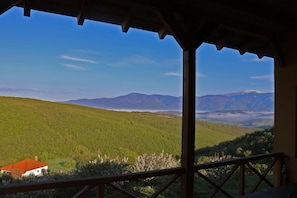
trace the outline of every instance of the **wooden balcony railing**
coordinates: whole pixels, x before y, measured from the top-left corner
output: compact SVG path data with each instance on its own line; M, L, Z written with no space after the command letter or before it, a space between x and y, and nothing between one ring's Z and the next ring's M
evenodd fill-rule
M219 192L223 193L227 197L234 197L223 188L224 185L236 171L239 175L239 194L241 195L245 194L245 179L247 168L253 172L260 178L255 182L254 187L251 192L254 192L262 181L266 183L271 187L281 185L282 179L282 175L281 173L284 161L284 155L281 153L274 153L241 158L196 165L194 170L197 176L203 179L214 187L214 189L208 197L214 197ZM48 189L56 189L81 186L81 190L71 197L79 198L93 189L96 189L97 197L103 198L107 186L114 189L127 197L137 197L137 196L118 186L115 182L130 181L154 177L167 176L171 177L149 197L156 197L166 190L170 185L180 178L182 174L184 174L186 170L183 168L173 168L171 169L166 169L154 171L129 174L114 176L108 176L84 178L61 181L37 183L26 184L5 186L6 187L0 187L0 195L23 192L47 190ZM221 167L225 166L233 166L227 173L224 179L218 184L209 177L201 172L203 170ZM262 174L254 168L252 162L267 159L272 159L272 162ZM273 168L274 184L266 178L267 175Z
M266 186L273 188L282 185L283 181L283 176L282 171L284 167L284 153L273 153L269 154L265 154L252 156L241 158L231 159L220 161L201 164L195 166L195 172L198 176L208 183L213 187L213 191L209 193L208 197L215 197L216 194L220 192L220 193L224 194L224 197L238 197L238 195L242 195L246 194L245 190L246 188L246 184L245 177L253 174L257 175L256 181L253 181L253 185L248 193L252 193L256 191L261 183L264 182L268 185ZM238 191L237 195L232 195L223 188L227 181L237 172L238 180ZM222 167L220 171L220 175L214 176L208 176L204 170ZM262 171L260 171L255 168L255 164L261 162L265 161L266 169ZM269 181L266 177L269 173L273 174L273 181ZM234 188L237 186L233 186L233 190ZM269 161L269 164L266 163Z
M81 190L71 197L79 198L92 189L96 188L97 192L97 197L104 198L104 193L106 186L112 187L123 194L127 197L131 197L135 198L136 196L114 184L114 183L124 181L129 181L148 178L154 177L165 176L170 176L172 177L150 196L152 198L157 197L161 193L184 173L185 170L182 168L174 168L170 169L166 169L154 171L142 172L138 173L128 174L113 176L104 176L75 179L69 180L50 182L37 183L17 185L12 185L5 187L0 187L0 195L14 193L34 191L50 189L56 189L63 188L80 186L84 186Z

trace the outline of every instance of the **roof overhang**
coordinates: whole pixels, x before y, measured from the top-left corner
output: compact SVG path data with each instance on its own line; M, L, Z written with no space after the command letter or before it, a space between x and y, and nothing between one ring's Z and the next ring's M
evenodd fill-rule
M35 10L76 17L78 25L83 25L85 20L91 20L120 25L123 32L127 32L130 28L134 28L156 32L162 40L167 35L173 35L177 41L181 45L181 41L187 32L193 32L194 35L190 41L196 43L197 47L203 42L213 44L220 50L224 47L235 49L241 54L248 52L257 54L260 59L264 56L273 57L284 64L284 60L278 45L285 38L287 33L293 31L297 31L297 0L248 0L244 1L232 0L195 0L105 0L41 0L2 0L0 3L0 14L14 6L24 7L24 16L30 16L30 11ZM190 26L185 23L191 23Z

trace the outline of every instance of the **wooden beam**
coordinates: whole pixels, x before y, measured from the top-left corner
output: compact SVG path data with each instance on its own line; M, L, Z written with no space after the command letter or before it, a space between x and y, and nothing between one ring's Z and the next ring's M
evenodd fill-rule
M24 0L24 16L30 17L30 15L31 7L30 9L31 0Z
M257 57L260 59L262 59L264 56L265 55L260 53L256 55L258 56Z
M166 26L163 26L162 28L158 30L158 33L159 39L164 39L165 38L167 34L167 30Z
M2 14L14 6L22 2L22 0L1 0L0 3L0 15Z
M217 50L219 51L223 48L224 48L226 43L230 36L228 33L224 33L223 35L222 32L216 40L214 44L215 44Z
M204 21L199 30L195 30L198 31L193 33L195 34L193 40L189 41L192 42L193 42L194 48L197 49L212 33L213 32L217 29L218 25L213 23L209 21ZM190 31L191 33L191 30Z
M216 45L216 49L219 51L223 48L226 42L226 40L222 40L218 41L215 45Z
M258 1L254 3L244 2L239 4L237 0L222 1L208 0L210 7L217 7L230 10L230 12L239 13L243 16L246 21L250 21L252 24L255 20L260 21L262 21L263 26L270 27L268 28L276 30L287 31L291 29L297 29L297 25L291 25L296 23L297 22L293 19L289 18L284 15L276 15L279 11L277 7L276 7L271 4L264 3L260 1Z
M130 27L130 18L131 14L129 11L125 16L121 24L122 29L122 33L123 32L127 33Z
M249 47L253 40L251 39L245 39L244 41L239 44L238 48L240 55L241 55L245 54L248 50Z
M172 12L161 7L157 9L157 13L160 19L163 23L166 28L175 39L178 43L183 49L187 49L189 47L185 46L185 42L186 38L186 33L183 28L174 16Z
M84 9L85 11L86 0L82 0L80 9L77 16L77 24L79 25L83 25L85 18L85 14Z
M268 52L271 47L268 42L268 41L267 39L267 44L263 44L261 48L260 46L257 50L256 49L257 53L255 53L259 59L262 59L266 54L267 52L267 50Z
M246 50L244 49L239 49L239 53L240 55L244 55L246 52Z
M273 51L273 55L274 59L278 62L281 67L285 67L286 65L285 57L280 47L277 43L276 41L271 40L270 43Z
M169 3L167 1L153 0L128 0L133 6L138 7L148 6L153 8L165 10L169 8L171 13L173 12L181 16L189 15L197 19L202 20L206 19L214 23L222 25L228 27L232 29L236 29L253 35L257 35L257 37L269 37L282 36L284 32L281 27L285 27L280 23L276 23L268 19L263 16L254 16L250 13L243 9L244 13L236 7L232 6L230 3L225 5L225 2L222 3L215 0L201 1L173 1ZM254 22L262 19L261 25ZM236 15L240 16L241 18L232 17ZM230 11L229 15L223 14ZM226 12L220 12L223 8ZM234 4L239 6L237 2Z

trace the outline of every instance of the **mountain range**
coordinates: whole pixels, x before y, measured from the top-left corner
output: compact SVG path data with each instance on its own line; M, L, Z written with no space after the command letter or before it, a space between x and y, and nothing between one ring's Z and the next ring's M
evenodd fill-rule
M150 95L138 93L131 93L129 94L113 98L80 99L75 100L71 100L63 102L63 103L107 109L120 110L144 110L167 111L180 111L182 108L182 97L178 97L166 95L158 95L156 94ZM225 94L211 95L207 95L199 97L196 97L196 111L216 111L231 110L254 111L274 111L274 93L267 93L256 91L241 91L241 92Z

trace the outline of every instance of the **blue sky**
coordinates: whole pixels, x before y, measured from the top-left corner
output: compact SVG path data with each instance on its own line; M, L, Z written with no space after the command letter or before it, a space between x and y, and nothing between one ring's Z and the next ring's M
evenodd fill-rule
M160 94L178 96L182 95L182 51L171 35L160 41L156 33L130 28L128 33L123 33L120 26L107 24L85 20L84 26L78 26L76 18L31 11L31 17L24 17L22 8L13 8L0 16L1 29L0 34L0 96L6 96L27 97L53 101L60 101L72 99L85 98L115 97L133 92L148 94ZM197 96L212 94L220 94L231 93L246 90L259 90L265 92L273 92L274 88L273 81L273 59L265 57L261 59L252 54L239 55L238 51L224 48L218 52L214 45L203 44L197 51Z

